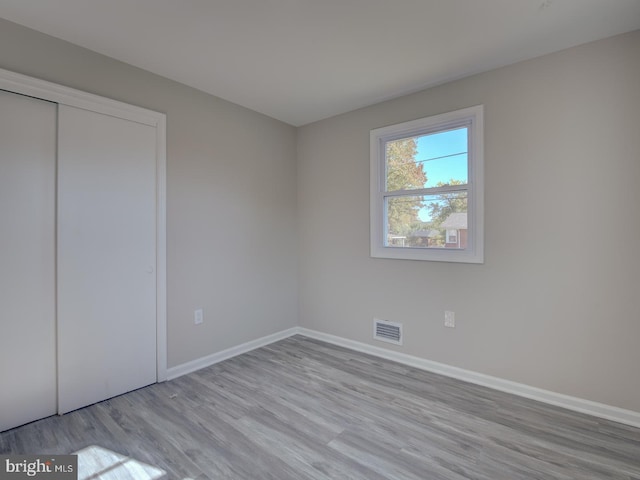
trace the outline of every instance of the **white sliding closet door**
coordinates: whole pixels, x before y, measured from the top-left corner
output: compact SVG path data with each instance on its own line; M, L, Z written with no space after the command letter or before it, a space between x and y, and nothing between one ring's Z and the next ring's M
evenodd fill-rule
M63 413L154 383L157 377L156 366L156 129L147 125L60 104L58 123L58 285L58 412Z
M56 104L3 91L0 91L0 431L2 431L56 413L55 314L55 196L56 136Z

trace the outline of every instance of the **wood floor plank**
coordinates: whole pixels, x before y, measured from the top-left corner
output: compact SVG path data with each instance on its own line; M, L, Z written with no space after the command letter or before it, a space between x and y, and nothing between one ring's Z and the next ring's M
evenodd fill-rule
M640 480L640 430L420 370L297 335L165 383L153 385L59 417L53 416L0 434L0 454L64 454L96 445L165 470L169 479L308 480L340 479L361 480L575 480Z

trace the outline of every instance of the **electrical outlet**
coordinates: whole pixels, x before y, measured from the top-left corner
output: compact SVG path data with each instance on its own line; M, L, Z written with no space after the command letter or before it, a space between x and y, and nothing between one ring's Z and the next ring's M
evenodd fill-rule
M445 315L444 326L450 328L455 328L455 312L451 311L445 311Z
M203 309L196 309L194 312L194 322L197 326L198 325L203 323Z

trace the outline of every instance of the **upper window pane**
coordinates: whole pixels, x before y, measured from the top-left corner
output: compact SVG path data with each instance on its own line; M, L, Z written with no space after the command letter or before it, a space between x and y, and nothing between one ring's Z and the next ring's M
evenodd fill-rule
M444 131L389 141L385 143L386 188L388 192L429 188L451 185L466 185L468 181L468 127L464 127Z

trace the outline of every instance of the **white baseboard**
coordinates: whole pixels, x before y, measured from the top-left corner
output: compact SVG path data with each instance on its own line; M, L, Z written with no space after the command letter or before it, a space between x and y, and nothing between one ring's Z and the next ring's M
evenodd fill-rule
M301 335L407 365L413 367L480 385L504 392L539 401L597 417L640 428L640 412L633 411L541 389L523 384L428 360L418 357L316 331L304 328L298 328L297 333Z
M167 380L171 380L217 363L278 341L299 333L299 327L295 327L251 341L242 344L189 362L167 369Z
M464 369L348 339L300 327L295 327L251 341L168 369L167 376L170 380L289 337L297 334L407 365L416 368L447 376L512 394L601 418L640 428L640 412L633 411L562 394Z

